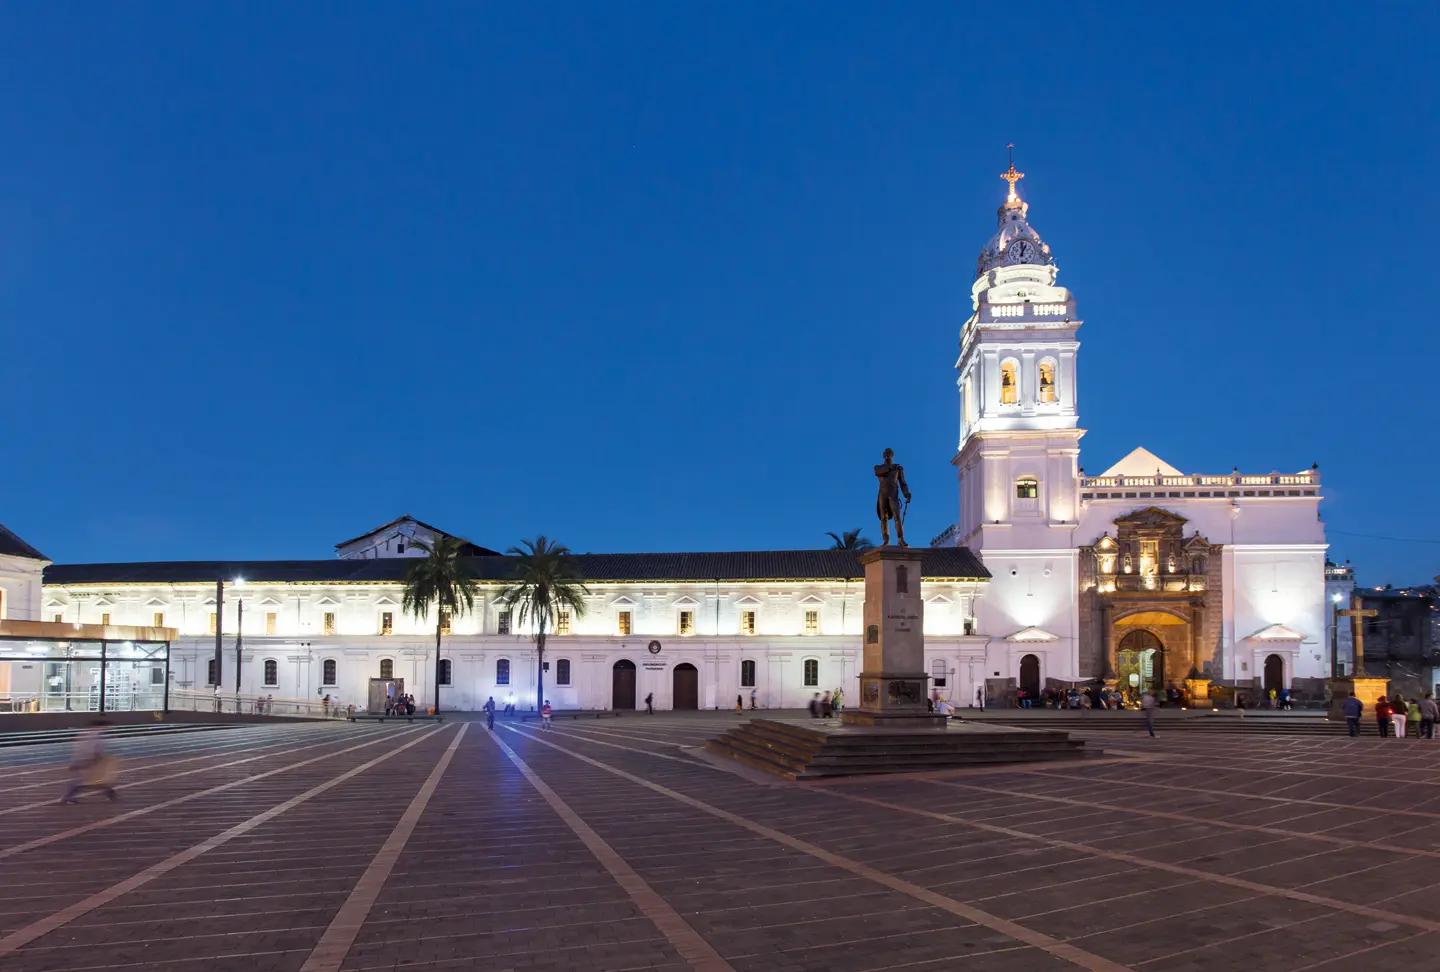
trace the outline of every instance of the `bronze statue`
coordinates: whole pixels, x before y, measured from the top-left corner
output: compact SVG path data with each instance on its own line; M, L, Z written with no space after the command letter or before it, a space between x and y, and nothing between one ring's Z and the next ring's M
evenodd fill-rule
M883 454L884 463L873 466L879 485L877 500L877 515L881 521L882 545L890 545L889 520L895 520L898 543L902 548L908 546L903 535L903 518L912 495L905 480L903 466L893 462L894 451L886 447ZM904 505L899 501L902 493L904 497Z

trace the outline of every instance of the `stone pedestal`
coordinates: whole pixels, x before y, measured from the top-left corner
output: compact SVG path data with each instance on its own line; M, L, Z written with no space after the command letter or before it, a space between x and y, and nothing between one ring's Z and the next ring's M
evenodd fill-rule
M920 558L906 548L887 546L868 550L859 558L865 569L863 655L858 706L845 708L841 720L848 726L915 729L944 728L946 720L931 713L927 703L928 675L925 670Z
M1344 718L1340 708L1344 698L1353 693L1364 705L1364 716L1373 716L1376 702L1382 697L1388 697L1388 679L1378 677L1357 676L1353 677L1337 677L1326 680L1330 698L1329 713L1332 718Z
M1188 678L1184 681L1189 708L1206 709L1213 708L1214 704L1210 697L1210 690L1211 678Z

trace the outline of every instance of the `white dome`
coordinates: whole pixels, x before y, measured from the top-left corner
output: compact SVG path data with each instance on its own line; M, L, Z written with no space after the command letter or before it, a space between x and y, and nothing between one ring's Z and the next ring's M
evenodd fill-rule
M998 229L982 250L978 259L976 276L981 277L997 267L1026 265L1053 266L1054 260L1050 248L1027 222L1028 206L1015 192L1014 183L1024 176L1015 170L1012 162L1010 170L1000 176L1012 185L1006 201L997 211Z

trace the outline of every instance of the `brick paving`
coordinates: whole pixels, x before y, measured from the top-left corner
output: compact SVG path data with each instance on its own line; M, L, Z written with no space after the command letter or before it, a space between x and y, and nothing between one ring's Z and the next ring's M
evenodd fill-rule
M413 968L798 970L1081 969L1201 970L1257 964L1276 971L1376 965L1440 968L1440 899L1428 877L1440 871L1440 741L1164 732L1159 739L1103 733L1104 757L1090 761L794 785L746 774L710 761L698 747L736 719L728 712L561 722L552 730L502 722L493 738L481 723L433 725L271 724L116 743L125 766L119 803L88 797L78 806L57 806L68 747L38 746L0 751L0 966L8 972L124 969L351 972Z

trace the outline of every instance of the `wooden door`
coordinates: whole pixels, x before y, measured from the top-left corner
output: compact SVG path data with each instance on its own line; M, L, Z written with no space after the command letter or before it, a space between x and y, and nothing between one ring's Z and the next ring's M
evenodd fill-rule
M687 663L681 663L674 668L672 676L672 709L694 711L698 710L698 671L694 665Z
M636 668L633 662L622 660L615 663L612 672L612 708L616 710L634 710L636 706Z

